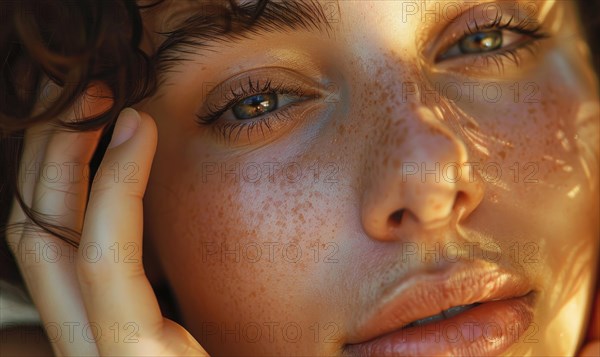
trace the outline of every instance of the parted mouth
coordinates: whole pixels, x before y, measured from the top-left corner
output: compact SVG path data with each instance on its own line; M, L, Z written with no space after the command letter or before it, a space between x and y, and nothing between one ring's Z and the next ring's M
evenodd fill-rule
M477 306L481 305L481 303L474 303L466 305L455 306L442 311L441 313L413 321L406 325L401 328L405 328L403 329L419 326L423 326L439 321L451 318L464 312L468 311Z
M390 333L394 331L432 324L464 314L473 309L477 309L480 305L523 297L533 292L532 284L522 275L505 269L486 261L472 261L463 263L457 263L444 270L414 275L400 281L382 294L379 300L379 304L372 308L369 314L362 318L354 334L349 335L348 344L359 344Z

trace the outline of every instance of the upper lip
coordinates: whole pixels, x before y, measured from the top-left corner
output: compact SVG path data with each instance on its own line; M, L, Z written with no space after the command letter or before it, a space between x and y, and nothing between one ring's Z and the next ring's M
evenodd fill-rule
M379 304L359 323L357 333L349 338L349 344L363 343L401 328L416 320L435 315L451 307L524 296L532 291L530 281L523 276L502 268L492 263L478 260L474 261L453 263L451 267L442 271L438 271L413 275L403 279L384 292Z

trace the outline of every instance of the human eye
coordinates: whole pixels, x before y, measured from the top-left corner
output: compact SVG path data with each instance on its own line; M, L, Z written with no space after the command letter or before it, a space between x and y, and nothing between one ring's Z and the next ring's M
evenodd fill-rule
M440 46L442 50L435 56L435 63L451 66L455 64L468 65L474 67L489 67L490 63L494 63L501 72L505 68L506 61L517 66L523 62L523 55L527 53L534 54L541 40L550 37L538 22L528 16L520 17L500 8L493 18L485 17L459 21L450 28L454 31L449 37L453 40Z
M235 144L243 139L248 143L257 142L301 119L303 110L321 96L318 86L293 71L281 68L264 68L259 70L246 72L235 76L219 84L208 94L204 104L196 116L198 125L211 127L227 144Z

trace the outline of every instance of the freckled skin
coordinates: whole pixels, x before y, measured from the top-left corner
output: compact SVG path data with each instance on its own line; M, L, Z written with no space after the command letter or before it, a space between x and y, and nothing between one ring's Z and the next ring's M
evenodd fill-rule
M568 42L548 40L543 46L544 56L528 58L531 71L507 62L502 74L493 66L470 71L436 70L436 65L419 58L416 45L423 36L418 16L399 23L400 2L340 2L341 22L334 24L335 37L305 32L268 35L269 42L253 39L198 58L199 63L183 62L166 80L175 82L139 106L158 120L159 144L145 200L145 244L158 258L162 278L170 284L179 306L184 325L212 355L339 355L362 319L377 305L382 291L405 274L441 263L427 258L409 264L400 260L402 243L494 242L507 256L519 248L515 270L530 278L539 298L535 313L537 343L517 343L506 354L524 355L573 354L581 336L586 311L562 309L570 304L588 305L598 246L598 156L597 120L580 119L582 104L598 100L597 83L589 80L589 67ZM193 117L204 82L218 83L239 71L262 67L261 52L275 48L299 50L315 60L319 72L336 84L339 101L313 103L314 109L273 133L273 140L254 136L247 146L233 147L221 142L211 129L194 124ZM453 101L444 96L420 95L435 83L496 83L504 94L493 104L477 90L472 98ZM459 164L462 176L455 184L443 179L438 183L406 171L410 163L433 165ZM568 2L558 2L552 12L563 12L568 24L575 23L575 14ZM263 168L259 181L254 179L253 164ZM525 101L529 83L535 84L534 96ZM416 91L407 91L406 83L417 84ZM272 175L265 165L279 165ZM307 60L300 56L289 67ZM572 24L561 31L576 32ZM515 101L514 84L521 90Z

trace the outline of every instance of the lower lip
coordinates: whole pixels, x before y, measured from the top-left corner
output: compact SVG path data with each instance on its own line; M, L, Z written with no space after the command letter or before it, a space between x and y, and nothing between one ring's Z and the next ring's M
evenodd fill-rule
M364 343L347 346L346 351L350 356L432 356L447 355L480 356L501 354L518 341L526 337L524 334L533 322L533 292L525 296L506 300L487 302L448 319L442 320L426 325L397 330Z

